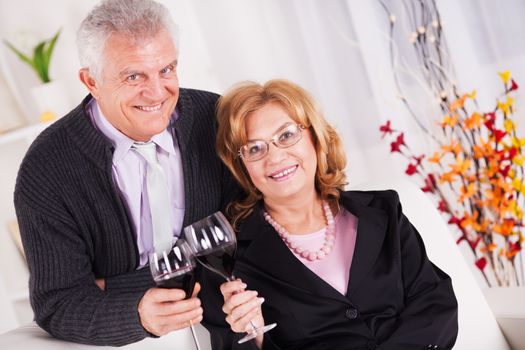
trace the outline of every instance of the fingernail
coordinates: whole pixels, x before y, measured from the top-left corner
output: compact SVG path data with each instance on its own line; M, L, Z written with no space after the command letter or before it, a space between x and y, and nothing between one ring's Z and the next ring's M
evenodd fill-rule
M245 289L247 286L245 283L241 283L240 287L241 285L241 288Z
M258 298L258 302L261 304L264 303L265 299L263 297L259 297L261 298Z

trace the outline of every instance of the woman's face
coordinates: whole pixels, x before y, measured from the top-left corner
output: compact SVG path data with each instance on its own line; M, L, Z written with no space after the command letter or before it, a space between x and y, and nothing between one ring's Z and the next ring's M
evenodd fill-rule
M244 164L253 183L262 194L266 203L287 201L310 197L315 191L315 176L317 165L317 158L311 134L308 129L303 129L301 139L295 144L287 148L278 148L270 140L268 152L263 158L252 162L243 159ZM248 141L257 140L269 140L282 133L283 126L296 123L278 103L268 103L261 108L249 114L246 119L246 129Z

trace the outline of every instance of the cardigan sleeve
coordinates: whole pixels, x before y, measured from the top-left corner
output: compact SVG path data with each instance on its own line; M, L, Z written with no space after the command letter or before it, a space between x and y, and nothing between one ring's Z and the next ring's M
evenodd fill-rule
M380 345L380 349L396 350L422 349L429 347L439 349L451 349L456 339L458 330L457 315L457 301L454 294L450 277L433 264L427 257L423 241L418 232L402 212L401 205L397 200L397 213L396 232L400 240L402 273L405 295L405 306L398 316L394 330L388 339ZM426 343L422 344L423 338Z
M127 289L102 291L95 284L91 263L85 251L85 243L80 236L76 235L70 222L60 220L49 213L42 213L26 203L21 196L16 196L16 210L30 272L30 298L37 324L56 338L87 344L120 346L141 340L149 335L141 325L137 309L138 304L145 290Z

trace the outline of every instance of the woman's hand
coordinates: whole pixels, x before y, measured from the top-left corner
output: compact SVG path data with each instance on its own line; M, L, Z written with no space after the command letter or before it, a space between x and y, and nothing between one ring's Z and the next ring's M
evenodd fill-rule
M223 312L227 315L226 320L234 332L241 333L246 332L250 333L253 329L251 321L256 328L264 325L264 320L262 314L261 305L264 301L264 298L259 298L257 292L245 290L246 286L240 279L234 281L223 283L220 288L222 294L224 298ZM261 349L263 336L262 334L256 337L256 343Z

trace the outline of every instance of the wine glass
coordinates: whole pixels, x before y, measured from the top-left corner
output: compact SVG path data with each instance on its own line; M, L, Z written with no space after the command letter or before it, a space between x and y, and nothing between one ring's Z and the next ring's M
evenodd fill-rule
M196 281L195 270L196 264L194 256L188 244L182 239L178 239L174 246L168 250L162 250L153 252L149 254L149 264L152 276L157 287L162 288L175 288L184 290L187 299L192 296ZM192 323L190 321L190 327L197 350L201 349Z
M223 214L219 211L184 228L185 239L195 255L196 260L209 270L220 275L227 281L232 281L236 279L233 275L234 263L235 263L234 256L237 247L236 236L233 229ZM251 321L250 322L252 329L245 337L238 341L239 344L246 342L269 330L273 329L276 325L275 323L258 327Z

